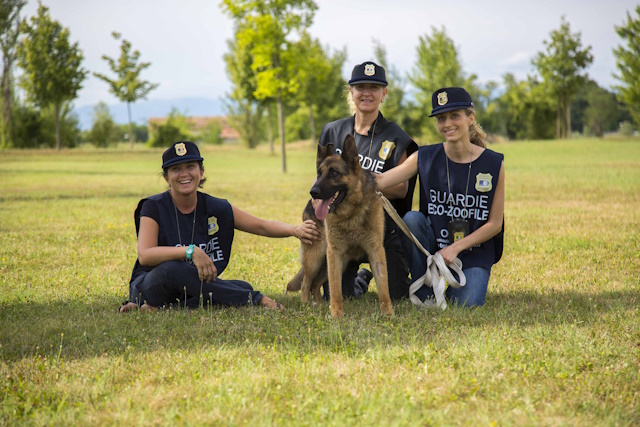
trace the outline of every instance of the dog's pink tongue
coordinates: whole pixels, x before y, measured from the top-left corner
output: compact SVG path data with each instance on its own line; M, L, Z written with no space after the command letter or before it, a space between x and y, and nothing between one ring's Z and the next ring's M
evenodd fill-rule
M321 205L316 208L315 213L317 219L321 221L325 219L329 212L329 209L331 201L332 200L328 199L326 200L322 200L322 201Z

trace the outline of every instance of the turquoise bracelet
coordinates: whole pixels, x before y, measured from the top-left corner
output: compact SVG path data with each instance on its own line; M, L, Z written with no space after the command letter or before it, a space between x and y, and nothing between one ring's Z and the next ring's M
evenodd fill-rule
M186 259L190 261L192 260L192 256L194 248L195 245L191 244L191 246L190 244L186 250Z

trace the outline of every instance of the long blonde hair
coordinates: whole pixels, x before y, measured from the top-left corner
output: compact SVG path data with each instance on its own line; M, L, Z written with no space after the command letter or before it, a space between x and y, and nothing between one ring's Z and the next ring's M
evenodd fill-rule
M486 148L485 138L487 137L486 133L478 123L475 119L471 125L470 124L469 131L469 137L471 143L481 147ZM473 113L475 118L475 109L472 107L465 109L465 114L469 116Z

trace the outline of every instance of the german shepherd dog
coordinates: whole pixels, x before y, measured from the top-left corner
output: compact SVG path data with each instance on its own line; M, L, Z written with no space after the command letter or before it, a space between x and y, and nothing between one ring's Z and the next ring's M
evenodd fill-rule
M316 164L317 168L317 179L310 191L312 198L322 200L321 205L314 211L310 200L303 213L303 220L311 219L315 221L322 233L322 239L310 245L301 242L301 260L302 268L286 287L288 291L301 291L301 301L306 304L312 295L316 302L322 302L320 289L328 278L330 293L330 308L333 318L341 318L344 314L342 288L342 273L350 261L360 259L366 252L378 289L380 307L383 314L393 316L393 309L389 295L386 258L383 245L384 235L384 214L381 200L376 193L376 181L371 172L363 170L360 166L354 137L350 135L345 139L341 155L335 155L332 143L325 146L318 145Z

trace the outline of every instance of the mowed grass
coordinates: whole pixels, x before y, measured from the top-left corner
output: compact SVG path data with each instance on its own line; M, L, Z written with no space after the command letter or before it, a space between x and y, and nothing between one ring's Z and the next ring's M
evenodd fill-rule
M42 425L413 426L466 425L503 426L600 425L632 426L640 423L640 141L611 139L509 143L491 147L505 154L507 177L505 255L492 272L486 305L478 309L417 310L407 301L395 304L395 318L384 318L379 311L375 289L360 300L345 302L346 315L340 322L331 319L327 305L301 305L298 294L285 295L284 286L298 268L298 242L294 239L270 239L237 232L231 262L223 277L243 279L287 306L285 314L254 308L116 314L119 303L125 299L137 248L132 214L139 199L166 189L160 174L160 150L0 151L0 425ZM263 147L252 151L237 147L207 147L202 150L208 179L204 190L258 216L298 223L315 173L315 151L310 143L287 147L288 174L280 173L280 158Z

